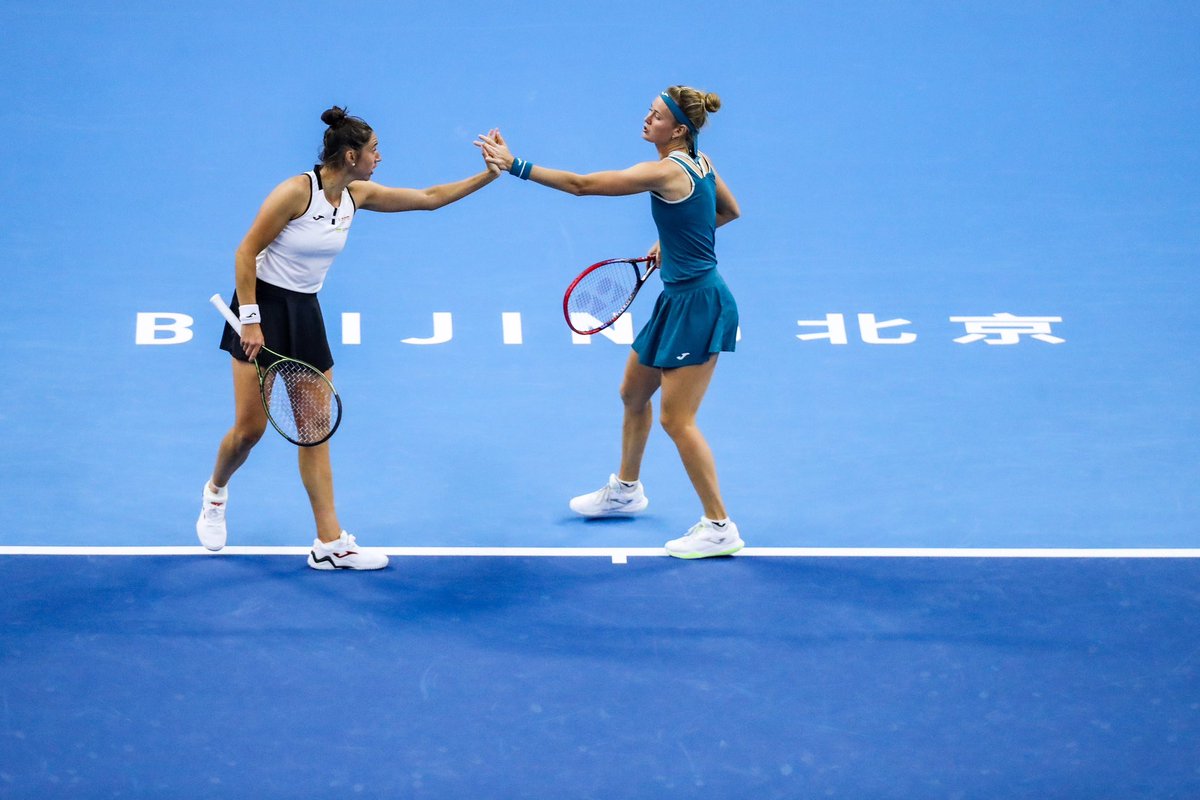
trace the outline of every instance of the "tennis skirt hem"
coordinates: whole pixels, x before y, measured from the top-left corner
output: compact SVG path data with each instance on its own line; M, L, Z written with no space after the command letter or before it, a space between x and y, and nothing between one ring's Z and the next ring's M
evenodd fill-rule
M263 320L261 324L266 347L282 355L308 363L321 371L328 371L334 364L317 295L298 292L273 285L259 279L256 284L256 299ZM242 348L240 335L226 323L219 346L237 360L248 361ZM231 307L236 316L240 304L234 291Z
M673 368L703 364L715 353L735 351L739 319L736 302L724 281L716 274L693 289L664 291L657 299L651 316L634 341L633 348L641 365L657 368Z

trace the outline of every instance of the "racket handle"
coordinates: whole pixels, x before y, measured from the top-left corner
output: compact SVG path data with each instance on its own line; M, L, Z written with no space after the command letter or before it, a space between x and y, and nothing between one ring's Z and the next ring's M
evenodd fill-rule
M235 331L240 335L242 331L242 326L238 318L224 301L220 294L214 294L209 300L216 309L225 319Z

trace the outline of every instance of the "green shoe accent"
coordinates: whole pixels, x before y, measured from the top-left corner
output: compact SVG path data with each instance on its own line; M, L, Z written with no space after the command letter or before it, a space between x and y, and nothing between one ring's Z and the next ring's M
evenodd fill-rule
M677 554L668 552L670 556L687 560L706 558L729 556L734 554L740 550L745 545L739 545L730 549L724 551L704 554L698 553Z

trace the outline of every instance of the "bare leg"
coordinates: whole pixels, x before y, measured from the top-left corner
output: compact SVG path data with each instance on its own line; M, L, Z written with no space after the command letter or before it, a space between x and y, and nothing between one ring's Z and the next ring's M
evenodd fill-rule
M261 400L256 367L249 363L231 359L233 366L233 377L235 401L235 422L220 444L212 476L213 488L226 486L232 476L247 459L252 449L261 438L267 424L267 419Z
M639 363L636 352L631 352L627 363L620 394L624 407L621 465L618 479L628 482L639 481L641 464L653 420L653 407L651 401L661 384L662 370L645 366Z
M334 499L333 478L328 441L319 445L298 448L299 471L310 501L319 539L325 543L338 539L342 529L337 517ZM332 382L332 369L324 373Z
M710 448L696 424L696 416L715 369L718 357L714 355L704 364L665 370L662 375L661 425L675 443L685 469L702 504L705 517L716 520L725 519L727 514L721 498L714 459Z
M319 540L326 542L337 540L342 530L336 514L334 498L332 470L329 452L329 442L316 446L299 448L299 468L302 480L310 500Z

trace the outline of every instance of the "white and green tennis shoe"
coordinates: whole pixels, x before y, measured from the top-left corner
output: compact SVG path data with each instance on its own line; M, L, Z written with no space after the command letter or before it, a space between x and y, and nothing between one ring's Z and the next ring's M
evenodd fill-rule
M607 484L599 490L572 498L569 503L570 508L577 513L589 517L615 516L633 514L643 510L649 505L640 480L630 485L619 480L616 475L612 473Z
M692 526L684 536L667 542L665 545L668 555L679 558L692 559L732 555L744 547L744 542L740 537L736 524L730 520L722 524L702 516L699 522Z

